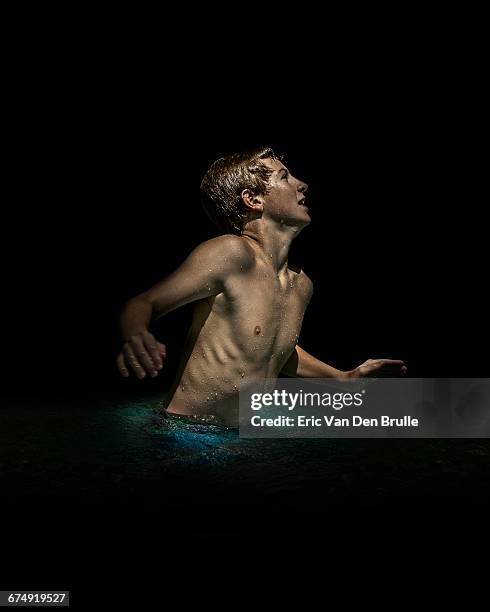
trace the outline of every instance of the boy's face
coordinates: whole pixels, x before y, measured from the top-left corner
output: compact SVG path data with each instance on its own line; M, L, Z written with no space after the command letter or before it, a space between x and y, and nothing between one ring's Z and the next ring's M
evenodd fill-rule
M305 201L305 195L308 185L291 175L286 167L281 161L268 158L261 161L274 171L269 180L269 193L262 197L264 201L264 205L263 216L274 219L284 224L298 226L302 227L309 224L311 220Z

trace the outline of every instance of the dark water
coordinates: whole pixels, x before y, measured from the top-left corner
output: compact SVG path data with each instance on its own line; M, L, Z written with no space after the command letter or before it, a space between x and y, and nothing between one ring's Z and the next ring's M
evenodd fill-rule
M165 507L167 515L184 516L196 523L204 512L212 516L215 507L235 512L237 508L290 507L300 511L337 507L355 498L357 504L376 506L395 499L438 502L443 498L466 499L466 503L483 503L490 481L490 445L488 440L258 440L240 439L236 430L206 425L193 425L161 418L158 397L128 400L98 399L72 401L54 401L15 400L3 406L1 414L1 460L3 488L11 502L28 500L69 499L85 504L141 503L154 508Z
M264 541L274 537L275 564L279 563L298 546L307 546L331 561L345 553L347 563L363 549L368 557L377 547L382 533L399 552L418 541L420 554L439 537L438 549L455 542L455 525L462 531L462 541L478 542L488 517L487 493L490 482L490 445L488 440L241 440L235 430L165 420L158 414L159 400L154 398L63 400L19 400L4 402L1 412L1 439L2 549L9 562L3 572L3 584L45 589L50 584L73 589L74 596L91 598L96 584L109 602L115 593L106 587L111 572L112 587L123 597L138 575L145 592L152 592L156 603L168 585L169 571L185 583L205 575L209 584L220 584L226 570L237 580L231 559L245 559L245 552L256 555L255 563L268 564L257 551ZM294 558L301 565L314 558L307 552ZM82 609L92 609L92 601L83 603ZM430 533L421 538L421 527Z

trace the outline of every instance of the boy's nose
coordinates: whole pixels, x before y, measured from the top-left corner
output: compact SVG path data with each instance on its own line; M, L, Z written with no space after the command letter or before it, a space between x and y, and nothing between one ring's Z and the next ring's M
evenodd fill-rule
M308 189L308 185L305 183L301 181L300 182L298 187L298 191L303 194L306 193L307 189Z

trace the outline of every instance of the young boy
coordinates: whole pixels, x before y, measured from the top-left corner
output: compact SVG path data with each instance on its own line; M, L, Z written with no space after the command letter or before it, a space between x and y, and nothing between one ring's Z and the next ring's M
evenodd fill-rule
M294 177L269 147L220 158L212 164L201 184L206 212L225 234L200 244L177 270L146 292L129 300L123 308L120 323L125 343L117 361L119 372L126 378L131 369L140 380L148 374L154 378L163 367L165 348L149 331L150 323L186 303L195 302L194 314L177 376L169 397L167 413L218 419L227 424L236 424L240 383L263 378L276 378L281 372L289 376L346 378L364 376L387 366L398 366L403 373L406 368L401 360L382 359L370 360L351 371L340 371L310 355L297 344L304 313L313 292L312 282L304 272L287 264L291 241L311 222L306 200L307 184Z

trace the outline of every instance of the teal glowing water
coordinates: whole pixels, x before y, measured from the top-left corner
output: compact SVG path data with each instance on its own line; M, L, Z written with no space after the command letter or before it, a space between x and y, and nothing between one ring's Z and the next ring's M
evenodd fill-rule
M179 419L164 419L160 413L161 403L155 398L123 401L107 400L51 401L42 405L34 400L18 400L1 408L0 448L4 482L11 493L44 496L54 493L79 495L90 501L102 500L109 495L118 497L161 494L173 499L184 493L192 496L198 489L201 500L215 491L216 496L237 496L243 500L265 495L300 500L302 505L339 503L353 494L371 500L389 495L436 495L442 492L461 495L465 489L473 495L485 494L490 481L489 440L360 440L240 439L237 430L213 425L187 423Z

